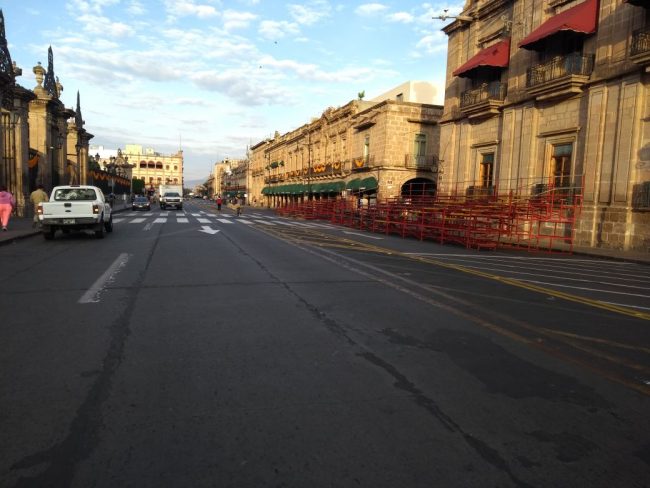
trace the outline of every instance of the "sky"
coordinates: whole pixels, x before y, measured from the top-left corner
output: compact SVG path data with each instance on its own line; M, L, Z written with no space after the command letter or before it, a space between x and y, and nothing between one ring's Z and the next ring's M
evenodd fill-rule
M463 2L424 2L405 0L374 2L314 0L286 2L270 0L13 0L4 0L1 6L5 20L5 31L12 60L24 71L17 84L32 90L36 85L32 69L39 61L47 69L47 49L53 47L54 72L65 89L60 98L67 108L75 108L79 90L85 129L95 136L90 143L112 149L136 143L168 155L180 149L184 150L184 181L205 181L217 160L245 157L247 147L279 133L289 132L320 116L328 107L341 107L365 91L365 100L371 99L406 81L428 81L438 89L435 103L443 104L447 43L442 27L450 22L432 18L445 12L450 15L460 12Z

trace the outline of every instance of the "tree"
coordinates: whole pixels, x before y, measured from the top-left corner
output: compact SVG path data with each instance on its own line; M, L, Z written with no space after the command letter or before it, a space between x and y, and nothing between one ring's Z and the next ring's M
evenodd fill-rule
M365 96L365 90L364 90L358 93L358 99L359 101L363 100L363 99Z

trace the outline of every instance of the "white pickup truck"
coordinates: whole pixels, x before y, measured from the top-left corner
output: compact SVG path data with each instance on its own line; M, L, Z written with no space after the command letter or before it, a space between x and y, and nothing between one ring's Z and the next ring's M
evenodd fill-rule
M111 232L113 228L112 213L111 207L107 201L101 189L94 186L80 185L54 186L48 202L40 203L37 210L39 220L42 226L42 232L45 239L53 239L57 230L61 229L64 234L74 230L92 230L97 238L104 238L104 232Z

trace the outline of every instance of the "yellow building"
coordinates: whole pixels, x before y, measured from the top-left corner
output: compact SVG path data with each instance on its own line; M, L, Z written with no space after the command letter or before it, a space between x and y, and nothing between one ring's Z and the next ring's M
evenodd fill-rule
M513 0L469 0L461 14L442 30L449 36L444 113L441 122L440 156L443 173L439 190L443 192L512 194L528 197L560 190L582 201L581 212L577 220L562 231L574 235L576 245L650 251L650 4L644 0Z
M250 201L262 202L271 207L297 200L350 197L372 200L402 196L415 192L435 193L437 181L437 152L439 144L439 128L437 124L442 112L442 106L406 101L401 91L392 99L370 101L354 100L339 108L329 108L318 118L293 131L259 142L250 148Z
M143 148L143 146L135 144L126 144L125 148L122 152L123 156L128 157L129 163L135 165L132 170L133 178L143 180L147 191L156 191L161 184L166 184L183 185L183 153L180 149L176 154L166 155L160 153L151 148Z

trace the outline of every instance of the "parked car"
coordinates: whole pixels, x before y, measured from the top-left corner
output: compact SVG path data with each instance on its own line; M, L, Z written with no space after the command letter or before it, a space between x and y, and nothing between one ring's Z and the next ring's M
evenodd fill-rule
M148 198L143 196L138 196L133 200L132 205L132 209L133 211L138 210L151 210L151 206L150 202Z

